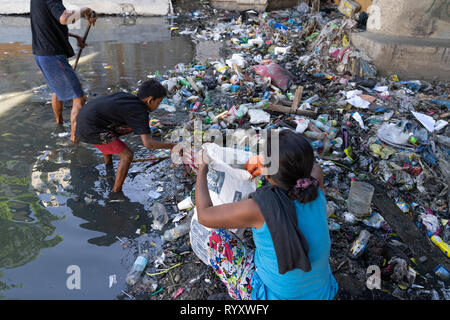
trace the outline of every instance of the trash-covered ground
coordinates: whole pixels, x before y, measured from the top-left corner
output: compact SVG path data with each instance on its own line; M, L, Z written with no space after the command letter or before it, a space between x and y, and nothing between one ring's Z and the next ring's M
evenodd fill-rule
M351 46L349 34L363 29L364 25L339 13L334 6L325 7L315 14L305 3L292 9L259 14L250 10L244 13L215 10L199 2L190 9L177 7L176 2L171 30L175 33L191 35L193 42L217 42L223 44L222 60L195 60L188 64L181 64L164 74L155 74L169 89L170 95L160 106L168 112L187 111L190 117L167 127L155 118L152 123L155 135L167 138L176 127L194 132L193 120L201 120L204 130L211 128L222 130L251 127L255 129L288 128L304 133L310 140L325 174L325 189L328 202L330 234L332 241L330 264L339 285L338 300L382 299L429 300L450 300L449 276L434 270L438 265L449 270L448 257L431 240L430 235L440 236L444 242L450 243L449 200L450 145L448 120L450 103L448 82L432 82L400 79L395 75L385 78L379 77L368 56ZM186 228L182 237L164 242L148 233L140 237L140 249L149 249L149 260L143 277L123 294L122 298L151 299L229 299L225 289L211 268L202 263L193 253ZM162 172L159 202L164 205L168 216L162 223L163 229L160 233L177 225L188 223L193 211L179 211L175 205L191 194L196 178L181 167L172 166L168 172ZM369 212L363 216L351 211L348 204L351 184L353 180L369 182L375 186ZM371 233L366 247L353 245L363 229ZM136 241L122 244L138 255ZM177 182L176 191L165 195L171 181ZM246 232L244 239L251 246L251 232ZM161 167L170 165L170 160L162 160ZM154 222L145 231L159 228ZM369 279L373 289L369 290L365 281ZM359 196L368 196L364 190ZM175 174L181 179L172 180Z

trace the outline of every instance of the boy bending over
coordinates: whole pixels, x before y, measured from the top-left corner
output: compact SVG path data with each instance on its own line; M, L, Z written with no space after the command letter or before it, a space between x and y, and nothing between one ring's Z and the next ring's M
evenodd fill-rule
M164 97L167 95L167 90L156 80L152 79L143 83L139 88L137 96L129 93L121 92L98 98L87 103L79 113L75 135L78 140L82 142L93 144L103 153L106 165L112 164L112 155L116 154L120 157L120 161L117 171L113 192L120 192L133 158L133 153L124 142L119 139L119 136L133 132L135 134L140 135L144 146L150 149L173 149L176 144L155 141L151 137L151 132L149 126L149 112L155 111Z

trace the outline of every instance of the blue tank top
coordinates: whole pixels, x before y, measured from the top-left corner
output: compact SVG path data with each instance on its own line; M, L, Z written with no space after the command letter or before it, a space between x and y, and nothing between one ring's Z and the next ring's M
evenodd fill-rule
M338 285L330 270L329 259L331 243L328 228L326 208L326 198L320 189L317 199L308 203L300 203L295 201L298 225L300 230L306 239L309 247L308 257L311 263L311 272L305 272L299 269L295 269L282 274L278 273L278 265L275 250L270 232L266 223L259 229L252 228L253 237L256 247L254 260L256 269L251 280L252 292L252 299L257 300L332 300L337 293Z

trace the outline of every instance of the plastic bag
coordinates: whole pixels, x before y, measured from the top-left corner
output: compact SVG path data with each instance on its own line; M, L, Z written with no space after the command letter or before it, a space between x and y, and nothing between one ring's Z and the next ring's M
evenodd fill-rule
M270 64L253 66L252 69L256 71L256 73L262 76L270 77L273 85L274 85L283 91L286 91L292 84L297 78L290 72L279 65L275 63L271 62Z
M307 14L310 13L311 9L308 5L307 3L303 2L301 4L296 7L296 9L299 13L303 14Z
M249 109L248 112L250 119L249 123L252 124L256 124L269 123L270 121L270 114L260 109Z
M243 56L240 54L233 54L231 58L231 59L226 60L226 64L231 68L233 67L233 64L235 64L239 67L241 68L245 68L247 65L247 63Z
M248 161L252 153L237 149L227 148L223 148L213 143L207 143L203 145L203 149L207 154L211 161L209 165L209 170L207 178L209 192L213 205L217 205L235 202L247 199L249 194L256 191L256 181L252 181L250 173L243 169L244 164ZM206 264L210 265L207 254L208 237L212 229L205 227L198 222L197 210L194 208L194 214L191 223L190 236L190 240L192 248L197 257ZM242 238L245 229L231 229L238 237Z
M377 130L377 135L380 139L382 141L388 144L392 145L396 147L401 147L408 146L408 142L409 136L408 132L405 132L404 129L406 122L399 126L394 123L385 123Z

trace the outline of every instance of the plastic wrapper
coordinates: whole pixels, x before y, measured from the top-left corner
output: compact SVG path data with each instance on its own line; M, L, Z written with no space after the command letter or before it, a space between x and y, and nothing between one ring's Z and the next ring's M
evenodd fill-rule
M297 78L290 72L279 65L272 62L266 65L261 65L253 66L252 69L256 71L256 73L260 75L265 77L269 77L274 85L283 91L286 91L292 84Z

